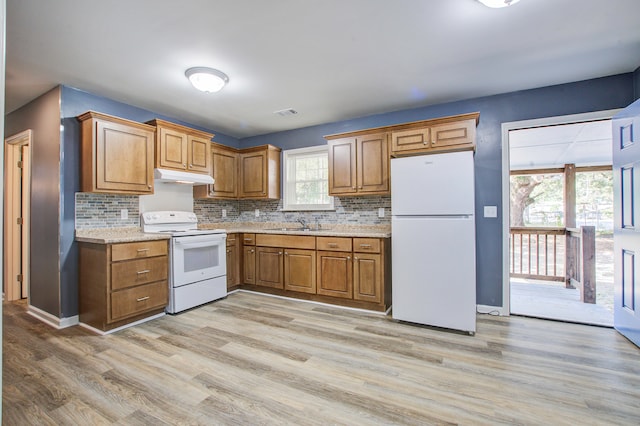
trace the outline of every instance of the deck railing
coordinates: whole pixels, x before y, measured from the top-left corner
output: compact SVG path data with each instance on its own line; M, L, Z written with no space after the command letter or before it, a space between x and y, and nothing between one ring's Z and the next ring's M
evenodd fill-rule
M584 226L576 229L554 228L512 227L510 233L510 275L514 277L530 279L565 282L568 288L579 288L582 301L586 303L595 303L596 288L595 273L595 226Z
M564 261L565 257L565 228L544 228L522 227L512 227L510 235L510 258L511 262L510 275L514 277L533 279L557 281L565 281Z
M580 289L581 299L583 303L596 303L596 282L595 259L595 226L582 226L584 227L567 229L566 240L567 251L566 262L566 282L568 287L576 287Z

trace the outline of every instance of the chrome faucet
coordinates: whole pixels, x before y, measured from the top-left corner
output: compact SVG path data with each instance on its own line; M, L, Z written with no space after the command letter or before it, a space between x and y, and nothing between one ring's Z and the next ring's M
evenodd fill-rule
M298 218L297 221L301 224L303 228L308 228L308 226L306 220L303 218Z

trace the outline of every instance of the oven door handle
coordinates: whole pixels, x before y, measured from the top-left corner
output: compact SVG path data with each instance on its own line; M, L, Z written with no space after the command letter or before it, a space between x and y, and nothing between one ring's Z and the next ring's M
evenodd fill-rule
M210 239L210 240L195 242L183 242L179 240L174 241L174 243L184 249L202 248L207 247L211 247L223 244L224 239Z

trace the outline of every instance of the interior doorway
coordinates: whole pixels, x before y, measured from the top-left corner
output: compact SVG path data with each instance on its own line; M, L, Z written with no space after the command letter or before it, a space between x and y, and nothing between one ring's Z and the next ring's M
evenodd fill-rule
M32 130L27 130L5 139L4 150L4 185L4 258L4 299L10 301L28 298L29 293L30 235L31 154L32 144Z
M606 255L607 247L611 252L606 226L612 224L612 206L599 199L585 202L584 188L594 179L611 179L611 118L617 111L600 112L503 124L503 299L503 315L513 314L607 326L613 326L612 311L605 306L606 300L613 296L613 271L601 271L602 266L612 268L611 258ZM512 188L515 181L522 191L517 202ZM594 269L589 273L590 261ZM612 200L612 187L608 199Z

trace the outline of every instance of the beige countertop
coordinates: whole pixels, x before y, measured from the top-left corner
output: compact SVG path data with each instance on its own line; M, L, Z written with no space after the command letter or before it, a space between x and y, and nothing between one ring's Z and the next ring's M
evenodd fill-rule
M118 243L141 241L160 240L165 240L170 238L170 235L164 234L159 234L143 233L140 228L100 228L76 230L75 237L75 241L101 244Z
M230 233L257 233L274 234L345 237L378 238L389 238L391 234L391 225L321 225L320 230L301 230L299 223L275 223L271 222L261 223L246 223L222 222L200 225L199 229L223 229ZM169 239L170 235L143 233L140 228L97 228L76 230L75 241L103 244Z
M309 230L302 230L300 223L276 223L272 222L260 223L245 223L221 222L219 223L205 224L200 226L201 229L224 229L229 233L255 233L276 234L297 235L320 236L358 237L369 238L387 238L391 237L391 225L362 225L322 224L318 230L313 227Z

